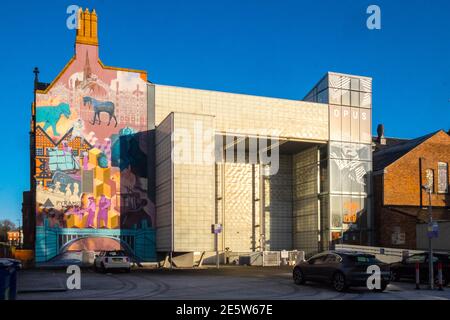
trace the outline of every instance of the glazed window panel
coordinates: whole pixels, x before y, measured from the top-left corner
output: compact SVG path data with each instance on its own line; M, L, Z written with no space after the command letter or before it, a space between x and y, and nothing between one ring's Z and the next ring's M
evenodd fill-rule
M341 162L344 162L345 167L340 169L341 181L341 192L344 193L351 193L352 189L352 181L351 177L349 173L350 168L347 166L348 162L349 161L341 160Z
M371 113L369 109L360 109L360 142L363 143L370 144L372 143L371 126Z
M334 104L341 105L342 101L341 99L342 95L342 89L330 88L329 93L330 94L329 101L330 104Z
M341 142L330 142L330 158L333 159L340 159L342 158L341 154L342 144Z
M438 193L448 193L448 163L443 162L439 162L438 165Z
M329 80L329 87L339 89L343 88L342 87L342 83L341 76L333 74L331 74L328 76Z
M360 95L360 107L365 108L371 108L372 104L372 94L370 93L365 92L361 92Z
M357 108L351 108L351 142L353 142L358 143L360 139L360 132L359 109Z
M359 91L360 89L360 80L357 78L351 78L351 84L350 82L351 90L355 91Z
M335 159L331 159L330 162L330 192L339 193L341 192L341 172L339 169L339 161L341 160Z
M317 86L317 89L319 92L324 90L328 88L328 76L325 76L320 82Z
M349 106L350 104L350 91L348 90L342 90L342 105L346 105Z
M342 141L351 141L351 109L348 107L342 107Z
M330 204L331 214L331 228L334 229L338 229L342 228L342 199L340 195L332 195L330 198L331 206Z
M342 122L341 118L342 108L341 106L331 105L330 108L330 136L331 140L341 141L342 137Z
M354 107L359 107L360 105L360 92L356 91L351 91L351 106Z
M358 144L359 159L369 161L371 160L371 149L370 145L366 145L360 144L359 146Z
M343 89L351 90L350 89L350 78L345 76L342 76L341 81L342 90Z
M360 88L361 91L366 92L372 92L372 80L370 79L361 79Z
M370 178L371 166L369 162L355 160L335 159L330 159L331 179L331 192L352 193L354 192L367 194L370 193L371 188L370 183Z
M320 162L320 193L328 192L329 191L328 184L329 183L328 178L328 161L324 160Z
M322 91L318 94L317 101L319 103L328 103L328 90L324 90Z
M340 159L353 160L358 160L358 151L357 146L359 145L352 143L347 143L343 142L340 146L339 154L340 156L339 157Z

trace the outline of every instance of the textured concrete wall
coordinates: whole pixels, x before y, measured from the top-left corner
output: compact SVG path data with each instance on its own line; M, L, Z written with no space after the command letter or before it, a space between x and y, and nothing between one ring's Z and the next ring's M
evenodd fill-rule
M166 119L159 124L156 130L156 170L157 250L182 252L195 251L210 251L215 249L211 232L211 226L214 222L215 206L214 192L215 188L215 162L204 162L208 148L198 148L197 142L204 147L210 142L214 147L214 118L210 116L181 113L171 113ZM190 161L177 157L178 154L191 154ZM198 132L203 141L196 141ZM200 156L197 159L194 153Z
M156 85L155 100L156 111L155 120L157 125L171 112L186 112L200 114L215 115L215 128L217 132L237 132L241 134L260 134L277 133L282 137L328 141L328 105L294 100L280 99L220 92L159 85Z
M224 177L224 184L222 205L224 205L222 219L224 227L224 231L221 236L224 248L228 248L232 251L240 252L246 252L253 251L257 248L260 248L260 228L255 226L260 224L260 215L259 204L255 200L259 195L259 166L245 163L227 163L223 163Z
M219 222L223 224L224 230L219 239L219 247L221 251L228 247L230 251L240 252L257 251L261 249L261 241L265 240L265 250L287 250L292 249L292 157L288 155L281 155L280 160L280 166L278 174L264 178L264 196L261 192L260 166L246 163L221 163L216 166L216 185L217 199L216 206ZM261 201L264 201L264 230L261 230Z
M265 212L265 236L267 250L288 250L292 249L293 226L292 203L292 170L292 156L288 155L280 155L280 165L278 174L265 178L264 188L265 190L264 200Z
M214 238L211 232L211 226L214 222L215 208L215 165L214 161L208 162L206 158L210 149L206 148L207 145L212 145L214 151L214 117L205 115L201 115L181 113L174 113L174 130L182 129L192 138L190 150L194 153L190 164L183 161L174 161L173 167L174 207L174 251L210 251L215 249L214 244ZM173 141L173 147L176 151L180 146L180 143L185 143L181 140ZM201 137L203 141L196 141Z
M293 156L293 209L294 231L293 243L294 249L303 250L307 255L318 251L319 210L318 197L317 164L317 147L312 147Z
M174 115L170 114L164 121L162 121L156 129L155 146L156 160L155 158L156 170L156 180L155 184L156 192L156 243L157 251L170 251L172 246L172 188L173 190L172 181L173 168L171 160L171 151L172 145L171 140L171 136L173 129L173 121Z

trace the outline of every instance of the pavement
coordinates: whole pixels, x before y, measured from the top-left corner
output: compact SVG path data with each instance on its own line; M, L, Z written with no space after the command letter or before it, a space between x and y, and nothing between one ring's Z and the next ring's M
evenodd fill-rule
M411 282L396 282L389 285L385 292L381 293L372 292L364 288L351 288L347 293L338 293L329 286L324 284L309 283L299 286L295 285L292 280L292 269L288 267L263 267L223 266L218 270L214 268L188 269L166 269L140 268L129 273L116 272L103 274L94 272L90 269L81 269L81 290L68 290L66 286L67 279L70 275L63 270L52 270L42 269L20 270L18 278L18 300L108 300L112 299L129 300L155 300L159 299L170 300L329 300L450 300L450 287L443 291L433 290L426 290L424 284L422 290L415 290L415 284Z

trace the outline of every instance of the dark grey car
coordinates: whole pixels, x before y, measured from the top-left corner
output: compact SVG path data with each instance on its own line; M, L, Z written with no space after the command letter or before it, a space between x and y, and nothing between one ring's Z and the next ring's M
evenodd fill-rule
M385 290L390 280L390 274L389 265L377 260L374 255L362 253L346 251L328 251L316 255L305 261L301 261L294 267L293 274L294 282L299 285L303 284L307 281L313 281L331 283L335 290L340 292L344 291L350 287L366 287L368 278L372 274L367 272L368 266L375 265L380 268L381 275L381 287L375 291L381 292Z

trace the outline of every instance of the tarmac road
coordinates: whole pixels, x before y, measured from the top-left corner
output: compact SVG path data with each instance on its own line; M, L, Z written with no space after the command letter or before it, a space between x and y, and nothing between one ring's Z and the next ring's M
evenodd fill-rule
M371 292L364 288L351 289L345 293L338 293L328 286L323 284L308 283L299 287L292 282L291 268L285 267L237 267L225 266L218 270L213 268L195 269L175 269L171 271L167 269L142 269L134 270L130 273L123 273L117 272L104 274L96 273L89 269L82 269L80 290L67 290L66 281L69 275L63 270L23 270L19 272L18 295L18 300L52 300L57 299L70 300L74 299L89 300L101 299L142 300L150 299L187 300L197 299L216 300L278 300L326 300L330 299L357 300L403 300L416 299L439 300L450 300L450 287L443 291L438 291L422 290L414 290L414 283L408 282L397 282L389 285L386 291L382 293Z

